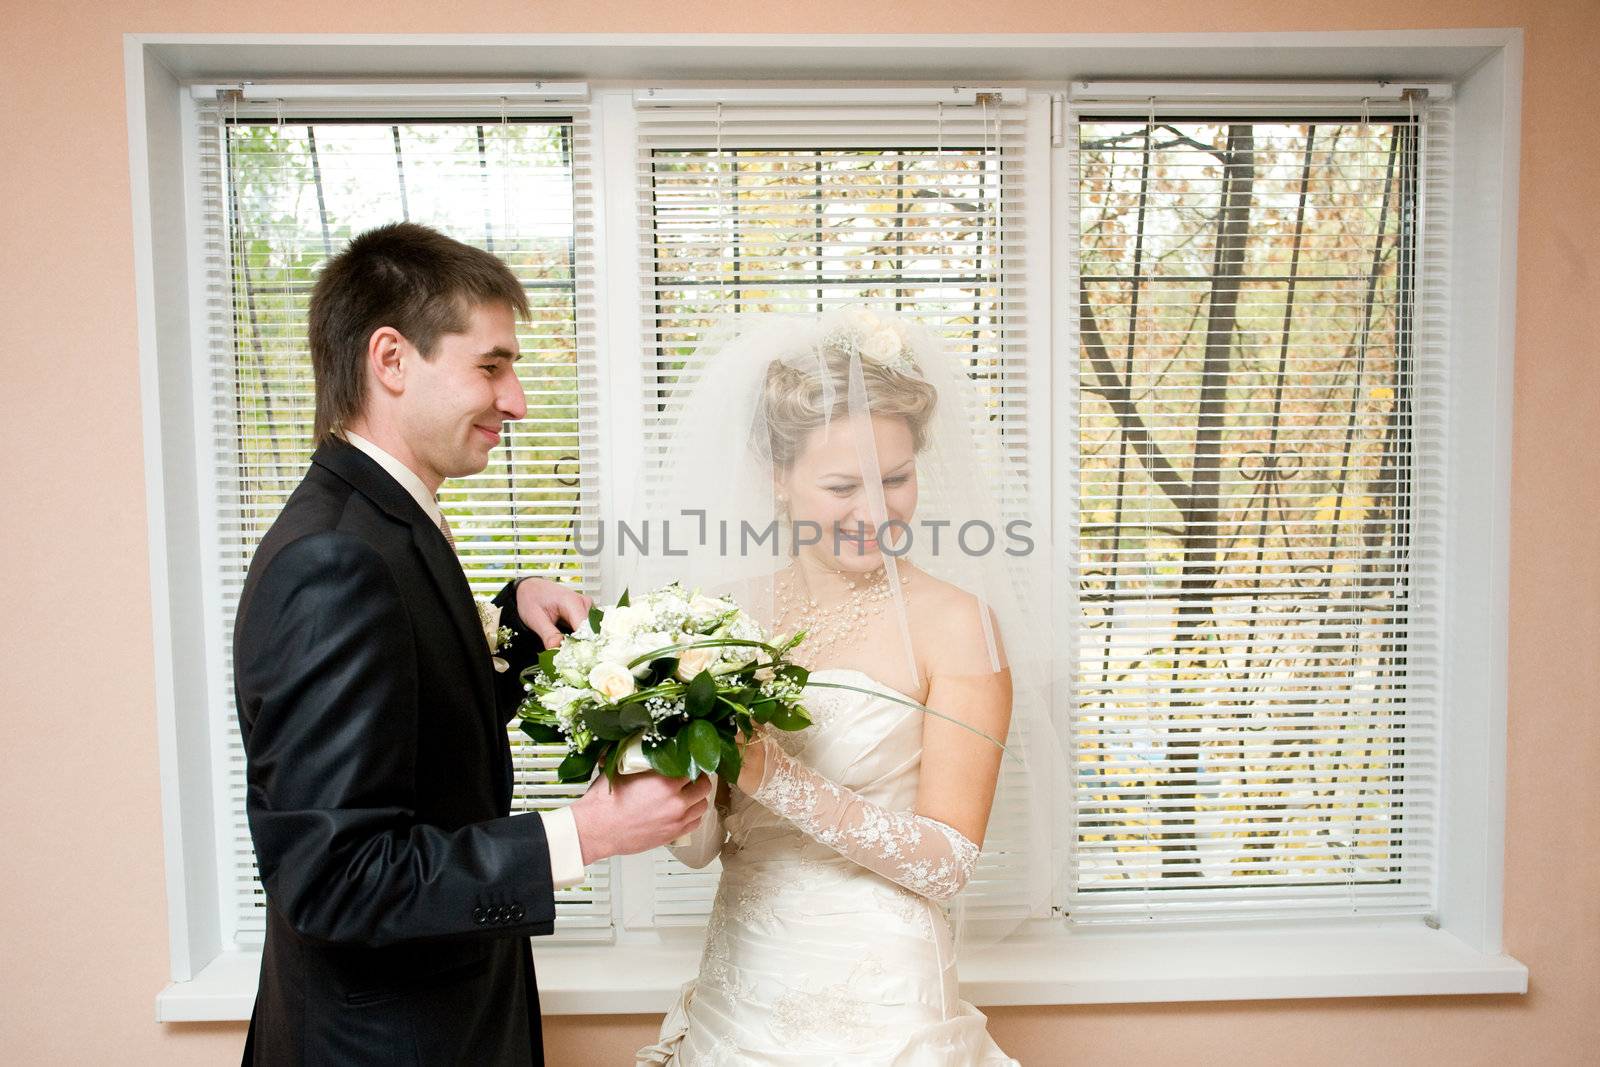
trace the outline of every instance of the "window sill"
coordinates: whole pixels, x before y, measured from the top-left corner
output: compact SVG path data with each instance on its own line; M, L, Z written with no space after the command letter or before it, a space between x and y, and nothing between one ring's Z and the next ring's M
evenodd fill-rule
M1508 955L1479 953L1448 932L1409 922L1360 927L1185 931L1065 930L974 955L960 965L962 996L981 1007L991 1006L1383 996L1527 993L1528 968ZM671 1005L680 984L695 974L700 945L541 945L534 941L542 1009L549 1015L663 1013ZM170 984L156 999L156 1018L162 1022L248 1020L253 1002L261 957L256 951L225 951L191 981Z

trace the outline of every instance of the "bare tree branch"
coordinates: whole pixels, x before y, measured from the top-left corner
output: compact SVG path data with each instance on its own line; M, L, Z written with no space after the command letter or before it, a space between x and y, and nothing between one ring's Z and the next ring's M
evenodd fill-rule
M1182 587L1187 594L1197 585L1214 585L1216 570L1216 540L1213 532L1220 529L1220 483L1223 461L1221 445L1229 376L1234 348L1246 245L1248 238L1255 166L1254 127L1249 123L1235 123L1228 128L1221 208L1211 270L1208 322L1195 443L1193 493L1186 503L1185 517L1193 532L1184 539ZM1202 604L1186 597L1179 610L1186 614L1205 610Z
M1145 126L1097 140L1083 142L1081 147L1087 149L1109 148L1134 140L1143 141L1148 135L1152 141L1150 148L1154 150L1180 146L1187 146L1211 155L1225 162L1225 154L1215 146L1190 137L1169 124L1157 123L1153 126ZM1153 139L1157 131L1169 131L1173 136L1171 140L1156 143Z
M1109 357L1094 313L1088 298L1087 286L1080 287L1080 326L1081 340L1087 352L1097 380L1085 388L1102 396L1111 407L1122 429L1151 476L1181 511L1190 492L1189 484L1174 468L1153 439L1131 395L1130 389L1121 379Z
M1223 459L1222 446L1228 384L1235 343L1239 298L1254 186L1254 126L1248 122L1229 125L1215 249L1210 272L1207 331L1194 451L1193 491L1183 507L1185 526L1176 637L1172 649L1174 668L1188 655L1200 657L1198 630L1213 613L1217 575L1217 546L1221 528L1220 478ZM1198 729L1174 726L1169 732L1160 783L1172 801L1195 800L1193 789L1201 748ZM1160 844L1163 878L1198 877L1203 871L1188 839L1194 832L1195 819L1192 807L1164 823ZM1198 702L1173 700L1174 707Z

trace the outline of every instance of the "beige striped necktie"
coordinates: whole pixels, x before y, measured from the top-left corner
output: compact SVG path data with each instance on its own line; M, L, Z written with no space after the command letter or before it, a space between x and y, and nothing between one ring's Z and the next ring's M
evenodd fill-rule
M456 561L465 575L465 566L458 552L455 540L447 518L441 510L439 528L450 548L452 556Z

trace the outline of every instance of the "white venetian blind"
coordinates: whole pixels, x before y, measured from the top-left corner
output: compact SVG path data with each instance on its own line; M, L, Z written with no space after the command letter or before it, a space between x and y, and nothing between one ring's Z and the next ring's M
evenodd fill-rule
M1120 99L1115 91L1075 100L1067 133L1076 203L1070 212L1080 334L1076 434L1080 619L1078 681L1072 724L1076 827L1068 912L1075 923L1421 914L1433 908L1438 830L1443 408L1446 399L1445 274L1451 110L1436 92L1432 99Z
M1023 282L1027 237L1023 170L1030 148L1029 107L1023 91L945 90L822 92L805 90L713 91L649 90L635 94L643 307L641 346L646 426L650 425L683 361L718 316L743 311L816 312L853 302L909 314L939 330L966 362L981 391L983 417L999 421L1006 444L1020 461L1018 481L999 487L1009 510L1022 508L1034 470L1028 448L1030 421L1048 414L1029 410L1026 347L1046 340L1030 333ZM1020 821L998 805L979 870L964 892L978 910L1020 906ZM659 925L699 925L708 915L720 866L689 870L660 849L654 866L653 915ZM644 470L660 460L661 440L646 440Z
M197 92L211 433L210 580L217 584L214 704L221 742L225 839L219 842L236 943L260 943L265 907L244 812L244 760L233 703L231 637L239 592L256 545L306 471L311 454L314 395L306 335L307 301L320 265L360 231L396 220L418 221L502 257L524 283L533 315L517 329L529 414L506 435L483 473L444 485L441 495L473 592L487 598L515 573L558 575L587 588L597 577L571 544L571 525L596 509L598 471L590 143L582 86L557 101L507 85L505 97L388 97L374 86L324 99L285 90L286 99L247 101L237 92ZM556 783L554 769L561 755L511 731L516 777L514 811L527 811L567 804L582 792ZM609 867L597 864L585 884L557 893L557 939L611 937Z

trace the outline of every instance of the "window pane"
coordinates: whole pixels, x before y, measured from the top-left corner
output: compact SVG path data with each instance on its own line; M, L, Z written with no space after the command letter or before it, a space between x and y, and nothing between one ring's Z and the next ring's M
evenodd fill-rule
M691 353L723 315L758 312L809 314L856 302L912 316L941 333L977 383L983 417L996 421L1024 476L996 481L1004 505L1017 510L1028 494L1023 479L1032 468L1024 425L1036 415L1027 409L1026 317L1023 311L1023 109L967 110L960 135L941 128L938 109L909 110L900 122L860 118L846 104L825 112L797 105L750 118L728 109L725 128L642 110L641 228L645 249L646 350L643 361L647 426ZM1022 894L1015 855L1029 846L1013 821L1001 817L991 826L977 876L966 892L975 909L1015 909ZM708 914L718 866L696 871L663 857L655 868L655 921L661 925L698 924ZM660 440L646 440L646 463L659 456Z
M1437 750L1428 693L1417 691L1437 653L1412 596L1418 552L1413 471L1419 445L1412 312L1416 278L1419 125L1410 122L1082 121L1078 127L1080 295L1080 689L1073 730L1078 819L1073 910L1079 919L1190 913L1421 910L1427 905Z
M580 357L578 275L585 267L587 235L574 194L582 121L564 118L481 123L466 121L220 121L214 128L221 171L227 277L220 283L232 328L213 360L218 470L218 520L226 634L231 632L239 588L256 545L303 476L312 453L313 382L306 342L306 305L319 268L352 237L370 227L403 219L420 222L496 254L511 266L526 288L533 315L517 329L522 358L516 367L527 393L529 414L507 432L485 472L446 484L440 495L474 594L486 598L515 573L563 574L576 581L592 577L573 547L572 526L593 497L596 461L592 430L592 373ZM264 906L243 814L243 759L230 697L226 718L232 752L230 790L240 940L260 941ZM560 751L534 746L516 731L511 736L517 774L515 811L561 804L576 794L554 780ZM604 868L583 886L558 893L558 936L608 936L611 912Z

